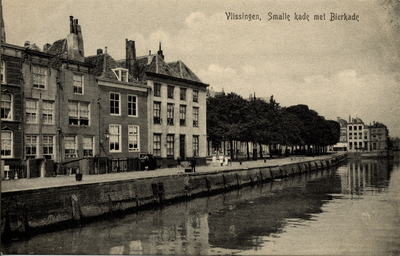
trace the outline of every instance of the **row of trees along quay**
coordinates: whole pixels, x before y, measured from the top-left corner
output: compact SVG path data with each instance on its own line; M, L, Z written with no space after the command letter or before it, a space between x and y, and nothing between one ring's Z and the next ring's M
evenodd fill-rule
M281 154L281 150L277 150L277 145L282 145L291 147L291 153L310 155L325 153L326 146L335 144L339 141L340 135L340 125L337 121L327 120L306 105L296 105L288 107L281 107L271 95L269 102L259 98L252 97L249 101L234 93L221 93L207 99L207 131L208 137L212 142L212 147L217 150L223 141L229 141L231 149L233 149L233 141L247 142L247 157L250 158L249 149L249 143L253 143L256 149L259 144L260 158L263 158L262 151L262 144L268 145L269 149L270 157ZM234 159L234 151L230 150L231 159Z

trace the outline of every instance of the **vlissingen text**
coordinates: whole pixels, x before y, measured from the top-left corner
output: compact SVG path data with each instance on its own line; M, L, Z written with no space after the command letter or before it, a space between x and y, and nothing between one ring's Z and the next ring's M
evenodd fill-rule
M249 14L241 13L241 14L230 12L225 12L228 21L229 20L241 20L254 21L256 20L261 21L260 15L256 14Z

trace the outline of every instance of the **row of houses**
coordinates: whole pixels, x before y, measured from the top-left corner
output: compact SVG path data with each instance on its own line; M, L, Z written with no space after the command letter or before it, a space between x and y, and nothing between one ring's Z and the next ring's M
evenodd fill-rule
M208 84L203 83L182 61L166 62L160 43L158 53L141 56L136 56L135 41L125 39L126 59L117 60L107 53L107 48L98 50L93 55L85 56L82 29L77 20L70 16L70 32L66 38L44 45L43 50L27 41L22 47L5 43L5 36L1 46L1 157L3 166L23 165L35 158L40 165L44 165L48 162L61 163L73 163L82 158L105 157L113 159L137 158L143 155L151 155L158 159L158 166L166 166L178 157L185 159L197 158L199 162L205 161L207 145L206 130L206 91Z
M340 125L341 129L339 142L334 146L334 150L346 151L351 152L367 152L380 151L387 150L390 145L388 145L389 132L386 126L383 124L375 121L371 124L367 125L359 118L351 118L349 115L349 121L347 121L339 117L338 117L337 121Z

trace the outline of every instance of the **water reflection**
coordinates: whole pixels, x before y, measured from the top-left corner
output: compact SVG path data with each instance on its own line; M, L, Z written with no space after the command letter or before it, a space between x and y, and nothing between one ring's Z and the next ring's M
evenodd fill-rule
M353 218L363 224L373 226L375 215L360 206L361 211L360 216L342 210L353 207L344 203L347 199L365 199L369 207L374 204L368 196L375 196L388 190L395 191L400 187L398 181L396 188L390 181L393 171L393 161L376 160L349 160L347 164L339 168L316 172L283 180L279 182L267 183L205 198L201 198L164 207L159 209L132 214L121 218L98 222L76 229L70 229L36 236L27 241L16 241L3 246L3 254L92 254L175 255L238 254L298 254L304 249L299 241L308 230L317 230L303 239L314 239L322 234L327 237L326 228L332 232L331 236L348 232L347 227L340 218ZM337 212L328 219L334 219L334 223L325 220L324 215ZM318 243L319 253L324 252L324 243ZM399 218L398 207L396 213L391 212L390 218ZM332 245L326 242L325 246L333 252ZM398 162L395 161L397 173L399 173ZM314 252L305 251L306 255ZM324 228L318 229L325 224Z
M387 187L390 179L390 174L393 169L393 160L384 158L380 159L352 159L348 161L346 173L345 174L341 168L340 172L340 176L342 181L342 194L361 195L367 193L372 193L372 194L381 192L381 190Z

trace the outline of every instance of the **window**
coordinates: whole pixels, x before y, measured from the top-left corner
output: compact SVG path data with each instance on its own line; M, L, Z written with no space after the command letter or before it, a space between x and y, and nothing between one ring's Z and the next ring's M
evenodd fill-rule
M1 63L1 81L2 85L4 83L6 83L5 70L5 61L2 60Z
M357 130L357 126L354 126L354 130Z
M193 156L199 156L199 136L193 136Z
M181 105L180 108L180 126L186 126L186 107L185 105Z
M154 134L153 139L153 155L155 156L159 156L160 158L161 154L161 134Z
M133 95L129 95L127 96L128 98L128 115L131 116L137 116L137 97Z
M12 95L7 93L2 93L1 98L1 119L4 120L12 120Z
M54 149L54 136L43 135L43 156L47 159L53 159Z
M69 102L69 125L77 125L88 126L89 124L89 103L85 102Z
M26 122L29 123L37 123L37 101L33 100L26 100Z
M54 108L54 103L49 101L43 101L43 123L46 124L53 124Z
M352 147L352 142L349 142L349 148L351 151Z
M359 142L359 147L361 150L362 146L362 142Z
M196 90L194 90L193 93L193 102L198 102L198 96L199 92Z
M12 157L13 155L13 149L12 151L13 145L13 136L12 131L1 131L1 157Z
M167 104L167 125L173 126L174 124L174 104Z
M119 81L128 82L128 70L126 69L120 68L116 68L118 69L113 69L113 71Z
M349 130L352 130L352 126L349 126Z
M168 98L173 99L174 97L174 86L172 86L168 85Z
M120 115L120 94L118 93L110 93L110 114L115 115Z
M133 125L129 125L128 128L128 148L130 152L133 151L139 151L139 126Z
M86 157L93 157L94 155L94 138L92 137L84 137L83 140L83 156Z
M74 93L77 94L83 94L84 78L85 77L81 74L75 74L73 75L74 85Z
M161 84L159 83L154 83L154 96L159 97L161 97Z
M199 125L199 108L197 107L193 107L193 127L198 127Z
M362 133L359 133L359 139L362 139Z
M37 154L37 136L35 135L27 135L26 138L26 157L29 158L35 158Z
M161 117L160 119L161 111L161 103L159 102L154 102L153 116L154 118L154 124L160 124L161 122Z
M349 133L349 139L352 139L352 133Z
M121 125L111 124L109 126L110 135L109 140L109 144L110 152L121 152Z
M167 135L167 156L174 156L174 136L173 134L171 135Z
M76 136L66 136L64 137L65 147L65 157L67 158L78 157L77 149L77 145Z
M35 64L32 68L33 78L33 88L44 89L45 89L46 81L46 68L41 66L36 66Z
M186 101L186 88L180 88L180 100Z
M362 126L359 126L359 130L362 130Z

